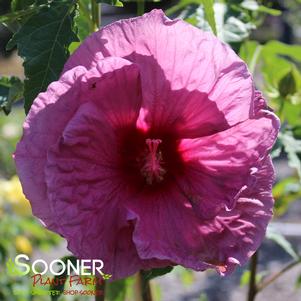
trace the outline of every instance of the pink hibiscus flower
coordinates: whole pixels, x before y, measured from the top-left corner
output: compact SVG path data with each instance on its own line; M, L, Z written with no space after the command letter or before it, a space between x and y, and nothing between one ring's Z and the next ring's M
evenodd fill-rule
M244 264L260 245L272 214L273 200L271 193L274 174L269 152L277 136L280 121L269 111L261 94L254 89L254 84L245 63L228 47L210 33L206 33L180 20L170 20L158 9L143 16L116 22L91 35L68 60L61 78L36 98L24 124L24 135L17 147L15 157L17 168L25 194L31 203L34 215L40 218L47 227L66 238L69 250L80 258L101 258L105 264L105 272L112 274L114 279L125 277L139 270L178 264L196 270L215 268L222 274L230 273L236 265Z

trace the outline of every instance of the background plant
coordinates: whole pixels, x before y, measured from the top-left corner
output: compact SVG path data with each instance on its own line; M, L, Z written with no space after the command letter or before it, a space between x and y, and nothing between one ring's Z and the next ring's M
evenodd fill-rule
M166 1L79 0L1 0L0 5L1 9L0 22L14 34L7 45L7 49L17 48L18 54L23 60L25 79L1 75L0 82L0 147L0 221L0 251L1 267L5 268L5 263L18 252L31 253L33 249L51 248L59 243L60 239L40 226L31 216L27 202L21 192L12 161L11 156L21 132L21 123L25 117L18 105L22 101L27 114L35 97L47 88L48 84L58 78L68 57L88 35L101 26L101 3L113 5L121 10L136 4L136 11L138 16L151 6L164 5ZM212 32L235 50L248 65L254 77L257 87L263 91L269 105L281 119L282 125L281 132L272 153L275 162L281 159L292 169L290 176L277 181L273 190L275 201L275 218L285 214L292 204L301 199L301 48L294 36L294 29L301 26L298 10L301 6L301 0L286 1L284 6L280 1L256 0L181 0L173 1L174 5L166 9L166 14L175 17L180 17L203 30ZM266 237L281 246L292 258L292 262L275 274L265 271L257 271L257 254L251 259L250 270L244 272L241 279L241 285L249 285L248 300L254 300L257 293L300 262L300 256L293 246L273 228L269 228ZM137 279L131 278L107 284L106 293L107 300L133 300L137 290L143 293L149 286L148 282L155 277L171 272L171 268L141 272ZM31 300L32 296L16 296L12 294L15 287L24 286L29 290L30 283L14 278L9 278L1 272L0 281L0 300ZM175 267L173 273L180 273L183 283L189 283L193 277L190 271ZM282 35L274 36L275 30L269 30L273 23L284 22L286 30ZM159 300L159 288L153 288L154 297ZM150 300L148 294L143 294L145 300ZM206 295L201 295L199 300L206 300ZM301 275L295 282L301 284ZM137 280L142 285L137 288ZM14 112L6 118L12 109Z

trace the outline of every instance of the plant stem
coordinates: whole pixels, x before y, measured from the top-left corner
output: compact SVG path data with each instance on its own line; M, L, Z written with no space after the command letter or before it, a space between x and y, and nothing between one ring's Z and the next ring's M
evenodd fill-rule
M105 280L104 280L101 278L97 278L97 280L95 286L95 301L104 301L105 299Z
M264 280L259 284L258 284L257 288L257 292L261 291L276 280L285 273L297 265L301 263L301 258L290 263L284 267L279 271L269 277L265 280Z
M144 0L137 0L137 15L140 16L138 15L143 15L145 10L145 4Z
M141 270L138 274L137 277L137 290L139 291L140 295L141 296L138 296L137 300L146 301L151 301L153 300L152 297L150 284L148 279L146 279L145 274L145 272Z
M91 0L91 9L92 17L92 21L94 25L94 30L97 30L99 27L99 6L96 2L96 0Z
M257 293L256 280L257 265L258 257L257 252L255 252L251 259L250 264L250 277L249 284L248 299L246 300L250 301L254 301Z

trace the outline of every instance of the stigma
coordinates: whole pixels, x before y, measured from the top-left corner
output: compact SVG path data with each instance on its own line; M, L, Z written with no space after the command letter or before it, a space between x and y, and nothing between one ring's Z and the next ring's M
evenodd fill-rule
M141 174L145 177L146 181L147 184L151 185L156 182L157 183L162 182L164 178L165 177L163 177L166 172L166 170L161 166L164 165L162 154L159 150L159 146L162 141L163 140L157 139L146 139L145 142L147 146L144 156L143 165L141 170Z

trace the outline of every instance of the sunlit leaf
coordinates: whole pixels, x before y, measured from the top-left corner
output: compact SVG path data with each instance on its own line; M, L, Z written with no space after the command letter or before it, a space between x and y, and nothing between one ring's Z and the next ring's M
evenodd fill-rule
M262 44L261 46L257 41L245 41L240 48L240 56L247 64L248 65L251 72L252 73L255 71L256 65L258 61L261 54L261 52L263 48Z
M25 111L28 112L34 99L41 91L45 91L50 82L57 80L63 68L65 62L69 55L68 48L72 41L77 41L77 37L74 31L73 20L75 13L75 0L62 1L55 0L47 7L42 8L38 13L30 17L17 33L13 37L9 44L9 48L17 44L18 53L24 60L24 68L26 77L24 93L25 101Z
M290 255L293 259L297 260L300 258L291 244L283 235L276 231L274 230L272 226L267 227L266 238L271 240L278 244L282 249Z
M296 140L291 131L288 130L284 132L280 132L278 136L284 146L284 149L287 154L290 168L295 168L298 174L300 180L301 182L301 162L299 156L298 158L298 153L301 153L301 140Z
M214 1L212 0L202 0L203 5L204 7L205 17L209 24L214 34L217 35L216 22L215 23L214 6Z
M90 6L90 0L79 0L78 3L78 12L75 18L75 22L78 30L78 35L81 41L82 41L90 34L94 31L94 25L91 18L91 14L89 6Z
M249 10L255 11L259 9L259 5L258 5L257 1L253 0L244 0L243 2L242 0L241 7L242 7Z
M104 3L109 4L114 6L123 7L123 3L119 0L96 0L97 3Z
M245 270L242 275L240 279L240 286L242 287L249 284L250 280L250 272L249 270ZM262 279L267 273L268 272L262 271L264 272L257 273L256 276L256 283L259 283Z
M261 12L274 16L279 16L283 13L279 10L267 7L263 5L259 5L258 10L260 12Z
M300 182L297 178L293 177L289 177L282 180L274 185L273 190L273 195L275 199L275 216L279 216L285 213L289 207L289 206L292 202L296 201L301 198L301 186Z

